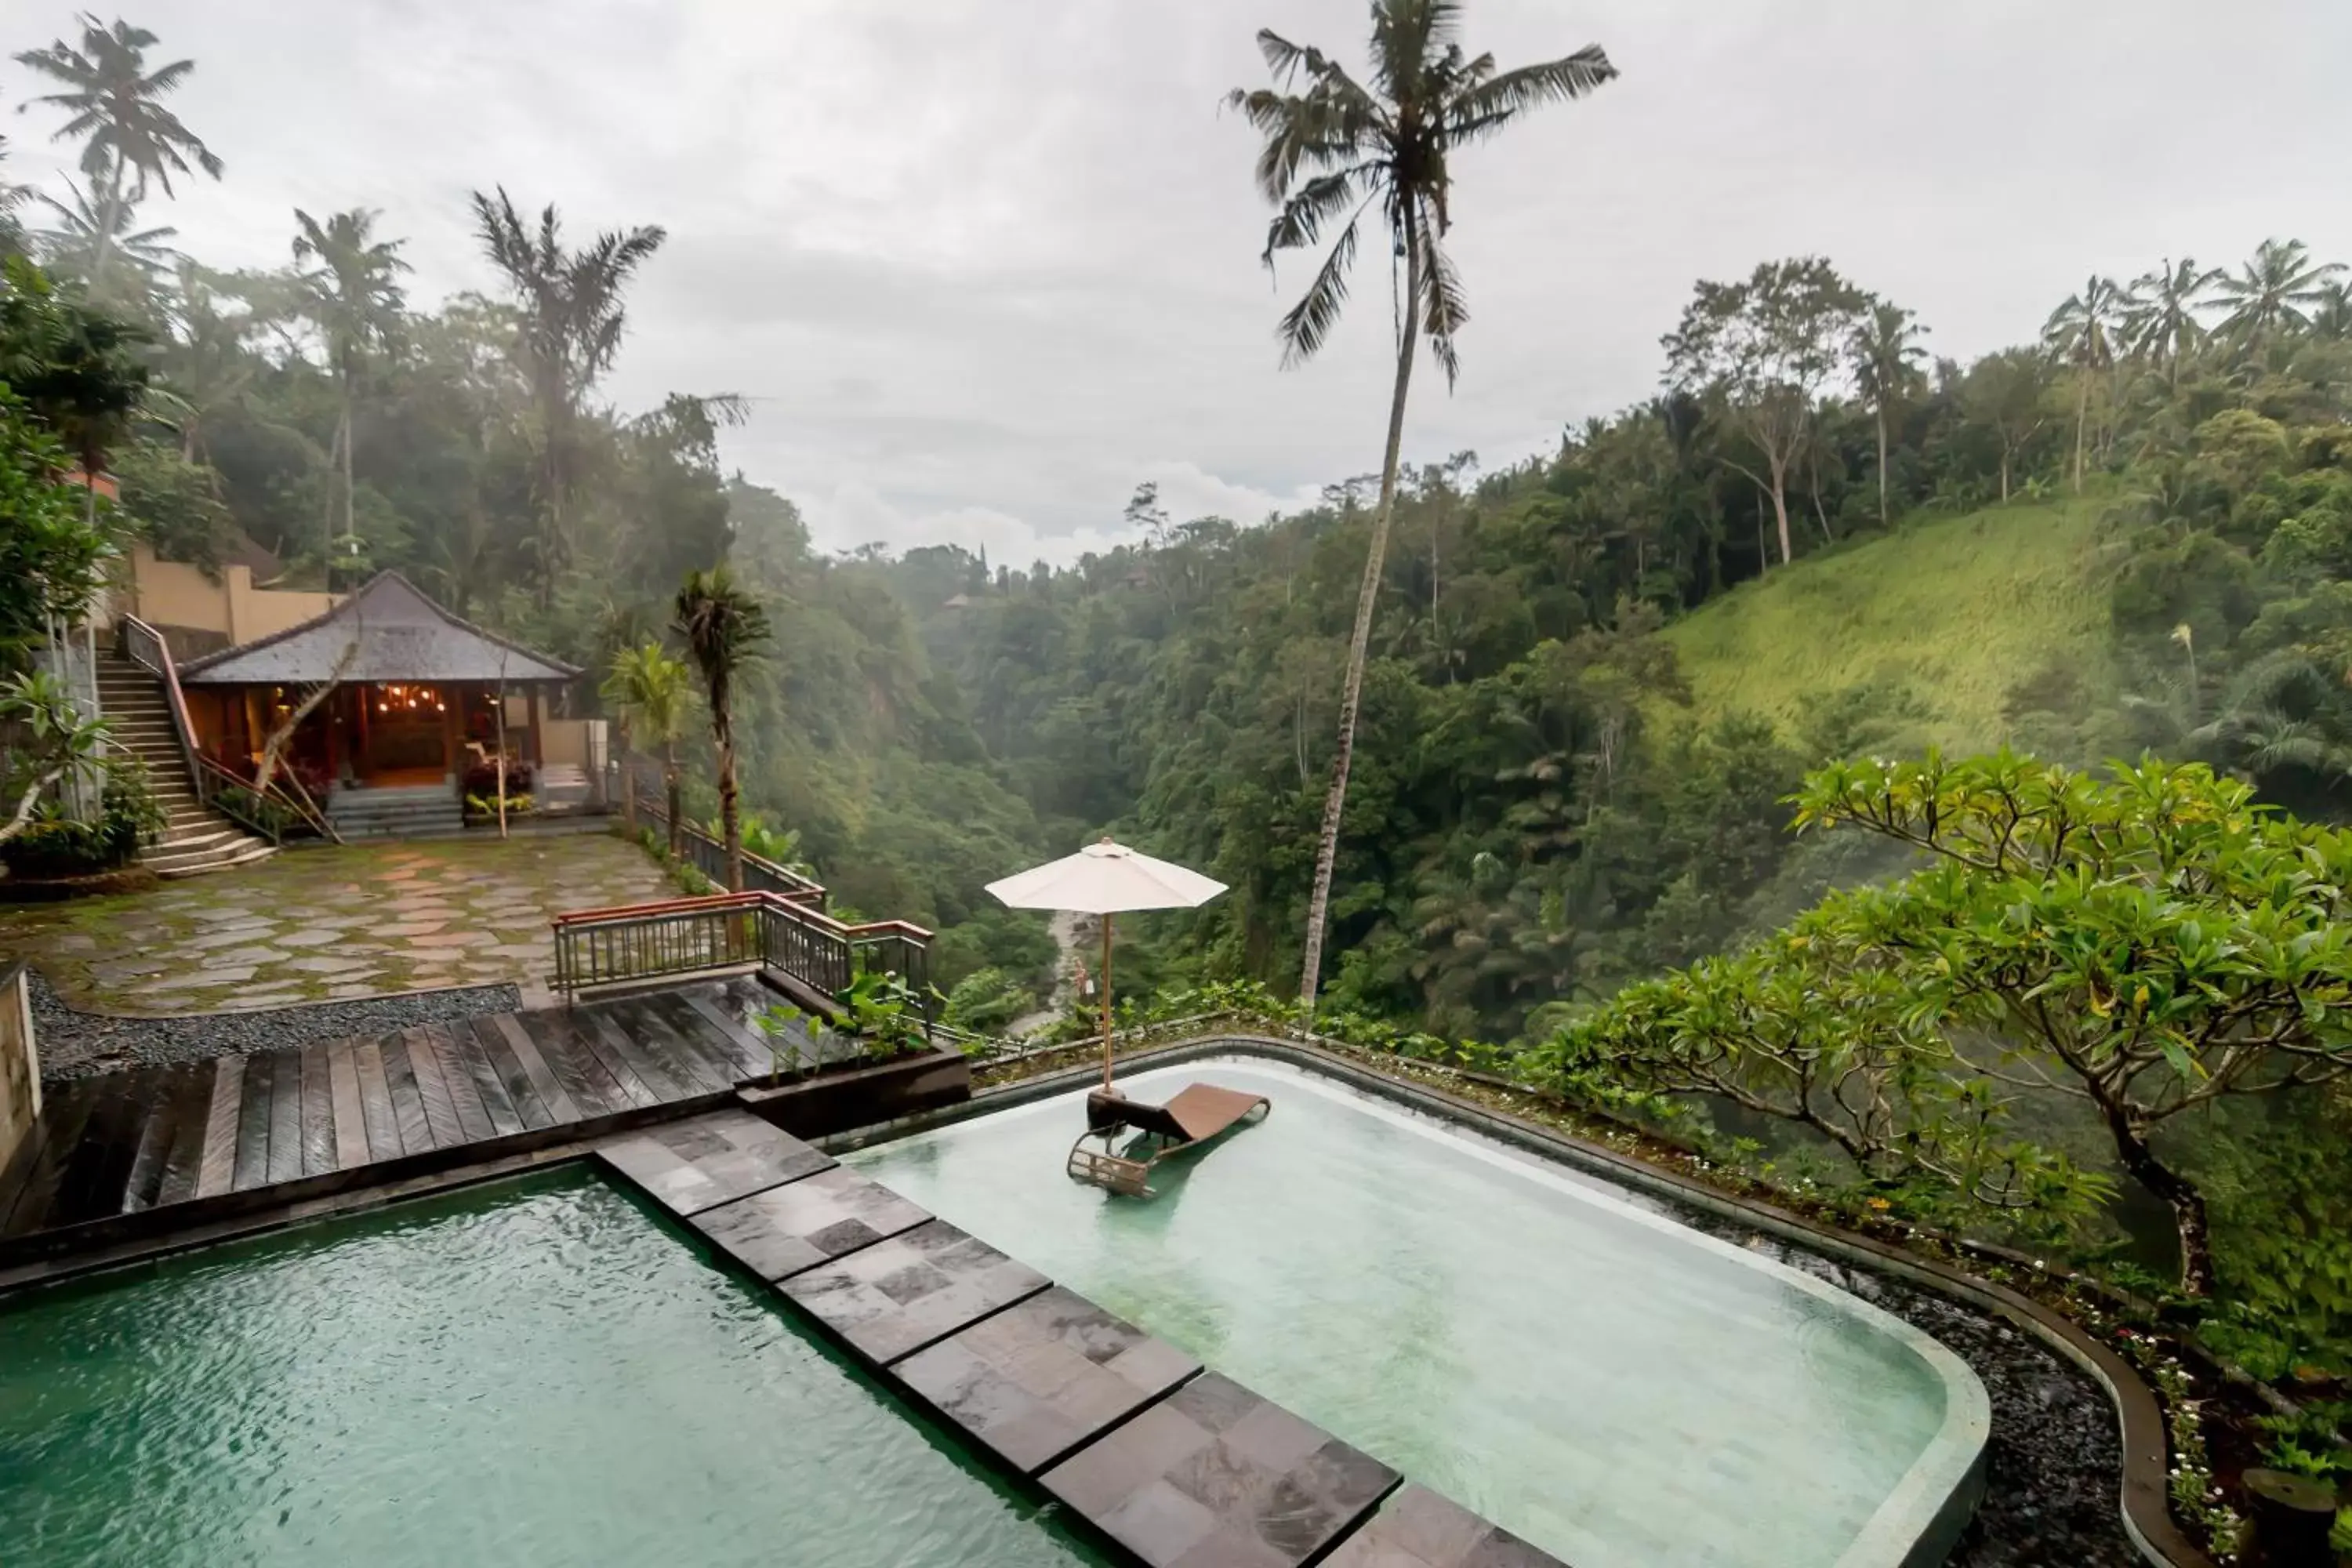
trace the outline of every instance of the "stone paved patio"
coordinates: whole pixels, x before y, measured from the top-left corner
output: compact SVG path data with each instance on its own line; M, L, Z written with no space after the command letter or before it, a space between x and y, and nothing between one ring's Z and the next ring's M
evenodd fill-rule
M677 896L664 870L635 845L598 834L359 845L286 851L255 867L172 883L151 892L55 904L0 909L0 958L30 958L66 1003L82 1009L156 1016L229 1009L259 1009L433 987L503 983L543 987L553 964L550 918L559 911Z

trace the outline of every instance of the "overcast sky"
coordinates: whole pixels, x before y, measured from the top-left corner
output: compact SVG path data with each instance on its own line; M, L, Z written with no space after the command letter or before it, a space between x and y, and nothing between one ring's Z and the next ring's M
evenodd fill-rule
M727 462L798 500L824 546L957 541L1002 559L1066 558L1113 537L1132 486L1150 478L1179 517L1214 510L1247 522L1378 464L1388 387L1386 278L1376 248L1339 338L1309 369L1280 372L1271 327L1307 277L1302 261L1271 282L1257 262L1266 213L1250 181L1253 136L1218 95L1265 79L1252 37L1261 25L1361 60L1364 0L141 0L127 15L198 68L173 105L228 165L147 217L178 226L184 248L217 266L283 263L293 209L373 205L408 244L421 300L494 282L468 232L467 193L503 182L523 206L557 202L573 231L657 221L671 234L632 296L633 335L605 391L627 409L677 390L748 394L754 419L726 439ZM1454 247L1472 301L1459 389L1421 378L1406 437L1413 461L1474 448L1491 468L1551 447L1562 425L1646 397L1691 280L1811 250L1923 315L1937 353L1965 354L2022 338L2092 269L2132 277L2167 253L2233 263L2271 233L2351 259L2352 5L2344 0L1470 0L1466 42L1514 66L1600 42L1623 74L1588 101L1552 108L1457 161ZM4 0L0 52L38 46L69 28L70 4ZM5 115L19 179L65 166L47 110ZM33 79L0 63L0 100L21 103Z

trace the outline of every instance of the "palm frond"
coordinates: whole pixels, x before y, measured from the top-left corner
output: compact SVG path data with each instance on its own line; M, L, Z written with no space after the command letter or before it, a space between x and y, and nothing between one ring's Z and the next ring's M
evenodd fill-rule
M1470 89L1446 106L1449 138L1457 143L1475 141L1494 132L1525 111L1551 103L1570 101L1582 98L1619 75L1601 47L1592 44L1559 59L1504 72ZM1491 63L1491 57L1482 57L1482 63Z
M1277 251L1310 247L1318 242L1324 224L1352 205L1359 212L1373 192L1358 190L1358 181L1368 174L1378 176L1377 165L1360 164L1345 171L1318 176L1303 184L1285 204L1270 225L1262 259L1270 268Z
M1283 344L1282 366L1287 369L1303 363L1318 352L1340 313L1348 295L1348 275L1356 250L1361 214L1360 206L1357 216L1351 218L1334 243L1304 296L1280 321L1276 333Z
M1465 295L1434 225L1425 219L1413 226L1413 241L1420 254L1416 270L1421 296L1412 304L1419 317L1420 330L1428 337L1434 358L1446 374L1449 388L1456 383L1459 369L1454 339L1468 318Z

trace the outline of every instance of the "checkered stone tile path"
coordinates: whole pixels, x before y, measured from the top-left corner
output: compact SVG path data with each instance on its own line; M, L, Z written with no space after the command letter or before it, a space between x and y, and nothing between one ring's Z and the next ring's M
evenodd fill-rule
M1411 1482L1399 1489L1370 1521L1356 1531L1325 1562L1325 1568L1569 1568L1564 1563L1425 1487Z

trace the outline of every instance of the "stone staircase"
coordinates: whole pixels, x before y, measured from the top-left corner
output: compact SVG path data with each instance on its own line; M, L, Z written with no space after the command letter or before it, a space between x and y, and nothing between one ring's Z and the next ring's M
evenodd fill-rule
M200 804L174 729L167 700L159 679L126 658L116 657L98 660L98 684L101 711L111 722L112 738L144 765L152 790L167 814L167 825L157 841L142 851L138 863L162 877L174 879L254 863L275 854L275 847Z
M460 834L463 830L463 806L449 784L377 786L338 790L327 803L328 818L343 840L422 837Z

